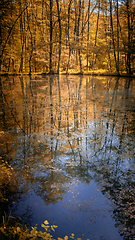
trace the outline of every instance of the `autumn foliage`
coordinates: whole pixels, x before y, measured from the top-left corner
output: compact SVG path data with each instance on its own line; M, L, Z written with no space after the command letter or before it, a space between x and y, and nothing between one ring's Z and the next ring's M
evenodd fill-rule
M135 66L135 13L134 15L135 8L134 1L130 0L119 1L105 0L88 1L80 0L66 0L62 1L54 0L23 0L11 1L1 0L0 25L0 67L1 73L30 73L89 73L100 70L100 72L112 72L118 74L124 73L133 74Z

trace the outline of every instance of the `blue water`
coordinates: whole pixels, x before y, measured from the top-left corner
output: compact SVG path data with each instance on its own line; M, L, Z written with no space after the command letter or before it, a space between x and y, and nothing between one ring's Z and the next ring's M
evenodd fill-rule
M90 182L89 184L80 183L79 181L70 185L68 190L62 201L60 200L54 204L45 204L43 200L32 191L30 191L28 195L23 197L19 204L15 213L16 216L22 216L28 211L25 209L29 209L32 213L32 219L31 223L33 227L38 223L37 229L42 231L43 229L40 225L47 219L51 225L55 224L59 227L54 231L56 232L51 231L54 238L63 237L67 235L70 236L73 232L75 235L75 239L80 237L83 239L106 239L111 240L118 239L123 239L119 233L119 229L115 227L115 221L112 217L113 206L110 200L105 197L94 182Z
M107 240L122 239L131 240L135 239L135 214L134 210L135 196L135 127L135 80L126 78L81 76L56 76L36 77L26 77L20 78L16 76L13 82L12 77L7 79L3 77L1 85L2 89L0 112L1 127L0 128L2 153L10 159L10 163L14 170L14 175L19 195L14 196L15 199L10 207L11 213L14 217L21 218L23 223L29 227L37 225L37 230L42 230L41 225L45 220L49 221L50 225L56 224L58 227L55 232L51 232L54 238L68 236L74 233L76 238L88 239Z

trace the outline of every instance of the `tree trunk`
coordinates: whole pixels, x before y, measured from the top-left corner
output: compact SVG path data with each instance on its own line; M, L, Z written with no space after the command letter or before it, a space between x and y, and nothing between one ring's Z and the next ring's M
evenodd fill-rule
M59 29L59 55L58 66L57 73L59 74L60 67L61 53L61 34L62 36L61 28L61 24L60 13L59 4L59 0L56 0L57 6L58 17Z
M115 48L114 35L113 24L112 11L112 0L109 0L110 4L110 22L111 28L112 38L113 46L114 56L116 68L116 70L119 76L119 70L117 64L116 53Z
M24 58L24 40L23 25L23 17L21 14L20 20L20 24L21 38L21 60L19 70L19 72L23 73L21 72L23 72ZM20 2L20 12L22 12L22 7Z
M2 34L1 23L0 26L0 73L2 70Z
M119 4L118 0L117 1L117 63L118 73L119 71L119 14L118 16L119 8Z
M126 4L127 10L127 14L128 28L128 47L127 60L128 74L132 74L131 67L131 35L130 31L131 31L130 21L129 6L129 1L131 0L127 0Z
M52 45L53 47L52 40L53 29L52 24L52 14L53 0L50 0L50 65L49 63L50 70L50 74L54 73L53 72L52 67Z
M95 39L95 43L94 47L96 50L97 40L97 36L99 23L99 19L100 9L100 0L99 0L98 7L98 12L97 21L96 28ZM94 67L95 59L95 55L93 52L93 56L92 69Z
M71 52L70 39L69 35L70 21L70 13L72 0L70 0L68 8L68 38L69 52L68 60L67 69L67 74L68 72L70 62Z
M89 58L89 53L88 55L89 48L88 50L89 42L89 31L90 25L89 21L90 17L90 0L89 0L88 7L88 26L87 39L87 70L88 72Z
M81 74L82 72L82 61L81 56L80 43L79 36L80 24L81 10L81 0L79 0L79 9L78 20L78 24L77 35L77 39L78 45L79 51L78 49L79 56L80 70Z

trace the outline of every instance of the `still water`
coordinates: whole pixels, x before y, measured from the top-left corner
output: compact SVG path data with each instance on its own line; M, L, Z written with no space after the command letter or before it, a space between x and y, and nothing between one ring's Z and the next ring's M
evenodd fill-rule
M56 76L12 77L2 77L0 85L1 90L0 101L0 141L1 145L0 154L7 159L13 168L15 181L17 190L11 198L9 208L12 216L19 217L29 226L34 226L38 223L38 230L41 230L41 224L47 219L51 225L54 224L58 226L55 233L51 232L55 238L67 235L75 234L75 238L80 237L83 239L98 240L103 240L135 239L135 79L108 77L78 76Z

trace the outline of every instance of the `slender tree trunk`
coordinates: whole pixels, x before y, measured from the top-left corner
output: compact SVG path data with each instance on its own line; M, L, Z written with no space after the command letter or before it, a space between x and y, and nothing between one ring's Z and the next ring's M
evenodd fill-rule
M70 25L70 13L72 0L70 0L68 8L68 38L69 52L68 60L67 69L67 74L68 72L70 62L71 52L70 39L69 33Z
M89 38L90 24L89 20L90 18L90 0L89 0L88 7L88 26L87 39L87 70L88 72L89 60L89 53L88 55L89 51L88 47L89 45Z
M37 26L35 21L34 32L34 46L36 46L37 42ZM36 61L34 62L35 72L37 71L37 65ZM35 8L36 14L35 19L37 22L37 4L36 6L36 10Z
M60 11L59 6L59 0L56 0L57 6L58 17L59 29L59 55L58 66L57 73L59 74L60 67L61 55L61 37L62 33L61 26Z
M76 0L74 0L74 4L75 14L75 21L74 34L74 42L76 40L77 28L77 4Z
M30 29L30 25L29 27L29 30L31 38L31 48L29 60L29 73L31 76L32 70L31 63L33 51L33 47L32 34Z
M42 0L42 23L43 35L45 34L44 21L44 0Z
M79 35L80 25L81 11L81 0L79 0L79 9L78 22L77 36L77 39L79 50L78 49L79 56L80 70L81 74L82 72L82 62L81 55L80 44Z
M20 65L19 72L23 72L24 60L24 40L23 25L23 15L21 15L20 20L20 24L21 38L21 60ZM20 1L20 12L22 12L22 8L21 3Z
M27 69L26 67L27 63L27 45L26 47L27 41L27 34L26 23L26 19L27 15L26 17L26 11L24 11L23 16L23 24L24 38L24 63L25 73ZM24 6L26 6L27 5L26 0L25 1Z
M118 0L117 1L117 63L118 73L119 71L119 4Z
M95 43L94 47L96 50L97 42L97 36L99 23L99 19L100 9L100 0L99 0L98 7L98 12L97 21L96 28L95 39ZM94 67L95 59L95 55L93 52L93 56L92 69Z
M111 56L111 39L109 42L109 54L108 52L109 61L108 59L110 70L112 70L112 64L110 54Z
M82 38L83 40L84 27L85 24L84 19L84 0L82 0L82 8L81 6L82 12L82 28L81 32Z
M112 0L109 0L110 6L110 22L111 28L112 38L113 46L114 56L116 68L117 73L119 74L119 70L117 64L116 53L115 48L114 35L113 24L112 11Z
M105 4L104 13L104 20L105 34L105 40L107 48L108 60L108 70L111 70L111 64L110 53L111 46L111 42L110 38L108 42L108 16L107 11L107 7Z
M127 0L126 4L127 10L127 14L128 28L128 49L127 60L128 74L132 74L131 67L131 31L130 20L130 16L129 9L130 11L129 6L129 1L131 0Z
M52 66L52 45L53 47L52 40L53 29L52 22L52 14L53 0L50 0L50 65L49 63L50 70L50 74L53 73Z
M33 38L30 26L30 17L28 12L28 8L27 11L27 20L28 28L30 35L30 46L28 41L29 48L32 50L30 50L29 63L29 75L31 75L32 71L31 63L33 51Z
M1 22L0 25L0 73L2 70L2 35Z

